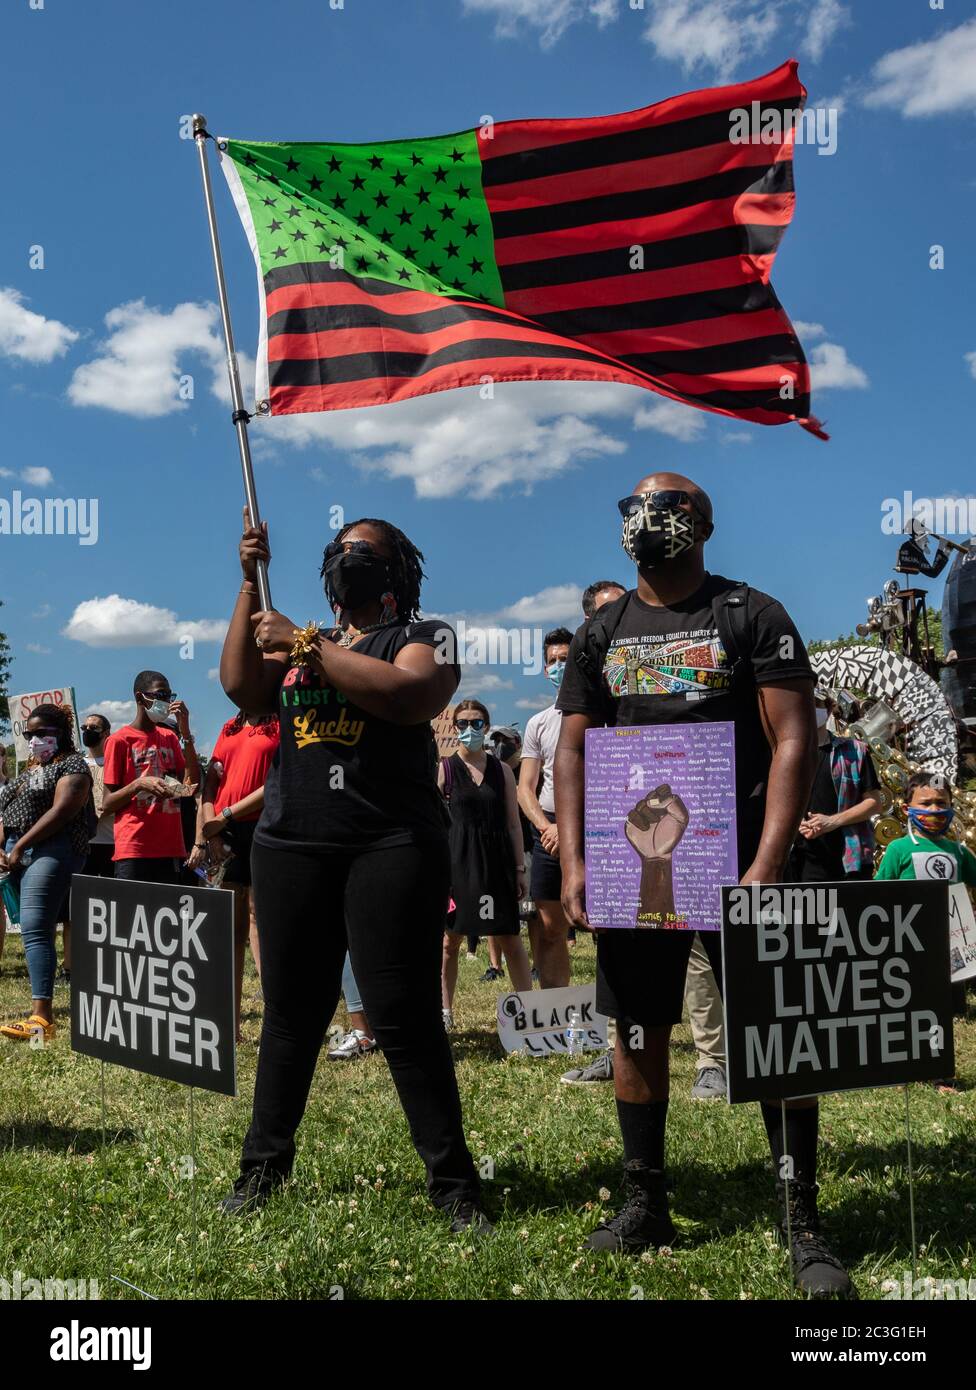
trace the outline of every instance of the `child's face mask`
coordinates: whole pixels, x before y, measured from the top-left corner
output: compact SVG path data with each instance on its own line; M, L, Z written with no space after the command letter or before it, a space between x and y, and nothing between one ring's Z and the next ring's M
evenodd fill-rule
M908 806L908 816L911 823L915 828L930 835L944 835L948 830L953 820L955 813L953 808L932 808L928 809Z

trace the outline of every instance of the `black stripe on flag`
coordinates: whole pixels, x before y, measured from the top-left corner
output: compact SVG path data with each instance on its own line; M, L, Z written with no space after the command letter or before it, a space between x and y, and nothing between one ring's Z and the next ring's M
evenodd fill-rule
M485 159L482 165L482 186L488 187L654 157L728 142L732 126L732 111L741 108L730 108L722 111L608 135L596 136ZM774 110L781 113L800 109L804 101L798 90L796 97L761 103L761 113Z
M782 160L769 165L735 168L709 177L683 183L600 196L524 209L492 213L492 224L496 240L606 222L617 222L658 215L707 202L738 196L748 192L759 194L781 194L794 192L792 160Z
M644 270L663 269L740 255L765 255L775 253L786 227L758 224L740 225L643 244ZM551 285L577 283L624 274L630 271L630 246L622 246L617 250L582 253L498 266L505 293Z

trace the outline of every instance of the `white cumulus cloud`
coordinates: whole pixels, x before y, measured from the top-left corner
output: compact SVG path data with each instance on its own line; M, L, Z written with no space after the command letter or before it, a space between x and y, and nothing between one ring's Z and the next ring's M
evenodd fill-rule
M639 388L607 383L532 382L495 384L492 398L482 399L480 388L465 388L378 407L255 419L251 434L257 450L265 456L281 444L311 451L325 444L339 449L362 471L410 481L418 498L439 498L464 495L480 501L511 487L529 493L536 484L564 473L582 463L623 453L626 446L595 420L598 415L625 419L633 414Z
M0 477L11 478L16 478L35 487L47 487L53 484L53 475L47 467L39 466L29 466L19 472L6 468L0 468Z
M815 0L808 10L806 25L802 43L805 50L815 62L819 62L832 39L842 29L850 25L851 19L849 9L838 0Z
M77 332L59 321L47 318L27 308L24 295L15 288L0 288L0 355L33 363L47 363L64 355L79 336Z
M976 17L953 29L943 30L934 37L887 53L875 63L871 76L874 86L865 96L865 104L871 107L898 109L905 117L922 117L976 110Z
M730 77L741 64L763 50L778 31L783 7L779 0L651 0L649 17L644 36L653 47L658 58L674 62L687 74L701 68L707 69L722 81Z
M216 642L222 640L227 628L226 619L180 620L174 611L113 594L103 598L92 598L79 603L61 634L92 647L175 646L189 638L201 642Z
M812 390L819 391L830 389L866 389L869 384L867 373L849 359L845 348L835 343L817 344L809 356Z
M537 31L543 48L554 45L571 24L588 19L595 20L601 28L617 16L617 0L463 0L465 12L493 16L496 21L496 36L503 38L517 37L526 31Z
M113 730L130 723L135 718L136 706L134 699L128 700L102 700L86 706L81 712L82 719L91 714L99 714L108 720L112 726Z
M637 412L634 419L635 428L652 429L680 442L689 443L696 441L704 433L706 425L705 415L697 408L664 398L652 401Z
M117 306L104 316L109 334L94 358L76 369L68 388L68 397L74 405L100 407L139 418L156 418L187 409L188 402L179 395L181 376L193 374L192 368L201 358L209 386L223 366L224 352L217 328L218 316L215 304L183 302L168 312L149 306L141 299Z

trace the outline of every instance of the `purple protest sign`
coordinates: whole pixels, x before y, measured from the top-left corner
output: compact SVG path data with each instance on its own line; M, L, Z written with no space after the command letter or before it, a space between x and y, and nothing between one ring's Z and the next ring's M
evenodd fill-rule
M585 821L586 903L589 922L598 927L718 930L721 926L720 887L737 884L734 730L732 722L696 722L679 724L591 729L585 735Z

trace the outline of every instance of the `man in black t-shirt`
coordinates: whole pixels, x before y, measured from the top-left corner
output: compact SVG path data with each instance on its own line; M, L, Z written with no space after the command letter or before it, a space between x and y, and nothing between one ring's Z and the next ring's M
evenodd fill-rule
M583 841L585 731L591 727L714 721L734 722L739 882L779 882L799 824L806 811L817 755L812 672L802 639L785 610L771 597L705 571L703 549L713 530L711 501L697 485L679 474L649 475L621 503L623 547L637 565L637 587L581 626L573 641L557 705L563 714L555 765L556 815L562 829L563 905L570 922L587 927ZM597 1010L617 1019L614 1083L623 1144L627 1202L619 1214L592 1233L587 1246L598 1251L636 1251L670 1243L675 1233L668 1209L664 1160L671 1027L680 1020L692 932L612 929L597 934ZM806 1294L848 1294L851 1281L820 1237L816 1205L817 1102L787 1100L785 1132L779 1103L761 1106L778 1178L788 1175L793 1276ZM700 936L721 982L720 934L704 931Z

